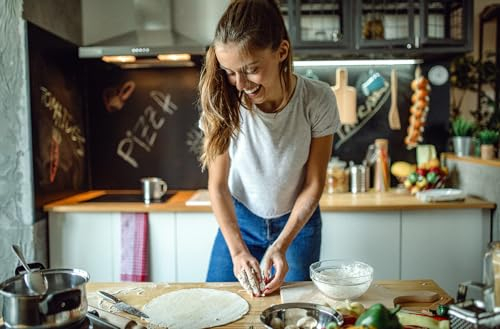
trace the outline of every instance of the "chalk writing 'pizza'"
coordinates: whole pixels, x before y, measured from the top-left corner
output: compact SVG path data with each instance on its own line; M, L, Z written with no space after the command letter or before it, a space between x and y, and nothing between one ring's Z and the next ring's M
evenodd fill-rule
M151 91L150 96L152 99L159 107L158 109L150 105L145 108L143 113L136 121L133 127L125 132L125 137L118 142L117 153L120 157L134 168L138 168L139 164L137 160L134 156L134 150L136 145L147 152L150 152L155 143L158 134L158 130L164 125L166 115L173 115L178 108L171 100L171 94L165 94L159 91Z

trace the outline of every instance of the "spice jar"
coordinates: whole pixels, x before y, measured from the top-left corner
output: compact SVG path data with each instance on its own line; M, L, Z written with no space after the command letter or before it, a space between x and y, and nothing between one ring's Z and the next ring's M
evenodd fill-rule
M346 162L340 160L336 157L333 157L328 164L326 175L325 192L329 194L335 193L339 193L348 192L349 187L348 186L349 177L349 173L347 169L345 169L346 165Z
M379 192L388 191L390 188L390 174L389 170L390 160L388 152L388 139L376 139L374 144L375 146L375 152L374 156L375 160L374 177L374 187L375 191Z

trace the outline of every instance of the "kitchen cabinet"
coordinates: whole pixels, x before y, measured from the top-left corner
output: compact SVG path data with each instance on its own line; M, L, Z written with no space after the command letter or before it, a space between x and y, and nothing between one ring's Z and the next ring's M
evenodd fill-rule
M357 0L353 1L339 0L281 0L280 5L295 51L300 55L328 54L339 55L353 54L370 56L374 54L424 55L429 56L437 54L463 53L472 50L472 35L473 3L469 0Z
M86 270L90 275L92 281L108 281L113 282L120 281L121 229L120 212L92 213L84 213L78 212L64 213L50 212L49 217L49 237L50 268L78 268ZM212 245L217 231L218 225L212 213L195 213L151 212L148 218L149 230L149 259L150 281L157 282L201 282L205 281Z
M346 49L350 47L352 38L351 33L350 22L348 18L351 11L351 1L347 0L280 0L280 9L284 18L294 49L300 51L302 49Z
M467 51L471 49L472 29L472 0L450 0L446 1L430 0L386 0L382 1L366 0L356 0L354 17L355 21L354 28L357 49L391 49L395 51L417 51L421 48L431 53L443 51Z
M490 238L490 220L488 212L475 209L463 209L461 210L435 210L427 212L411 211L403 211L402 216L401 243L401 279L431 278L450 294L455 295L459 283L471 280L482 282L482 259Z
M91 281L120 281L120 214L111 212L95 213L90 214L84 213L50 213L48 225L49 229L49 268L78 268L89 272Z
M320 259L349 258L364 261L374 267L376 280L432 278L450 294L454 295L459 282L470 280L480 281L482 276L482 256L490 239L490 209L468 209L399 210L377 211L324 211ZM150 280L156 282L205 282L209 259L218 224L211 212L179 212L151 212L149 217L150 257ZM92 281L120 281L120 213L49 212L50 268L80 268L89 272Z
M333 259L346 258L353 259L365 262L374 267L374 278L377 280L399 278L400 274L400 226L401 224L399 211L391 211L387 212L322 212L322 241L320 259Z
M177 282L205 282L213 243L217 232L218 226L215 216L211 213L176 213L177 253Z
M173 282L177 281L177 252L176 215L175 213L163 212L153 212L149 214L148 220L149 228L149 259L150 281L157 282Z

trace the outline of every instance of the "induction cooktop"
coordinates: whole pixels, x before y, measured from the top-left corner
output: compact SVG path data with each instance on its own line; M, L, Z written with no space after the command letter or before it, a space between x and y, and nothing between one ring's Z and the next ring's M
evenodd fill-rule
M133 202L144 203L143 195L135 193L134 194L106 194L89 199L81 202L99 202L103 203L108 202L126 202L128 203ZM177 193L174 191L168 191L162 198L155 200L151 200L151 203L164 203L174 195Z

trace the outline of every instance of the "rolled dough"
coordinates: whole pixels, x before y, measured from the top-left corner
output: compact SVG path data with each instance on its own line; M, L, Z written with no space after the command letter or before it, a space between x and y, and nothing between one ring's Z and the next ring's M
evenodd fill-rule
M149 322L153 325L170 329L183 328L199 329L223 325L238 320L249 311L249 305L247 301L237 294L230 292L221 290L201 288L194 288L192 289L184 289L161 295L153 299L144 306L143 310L149 317Z

